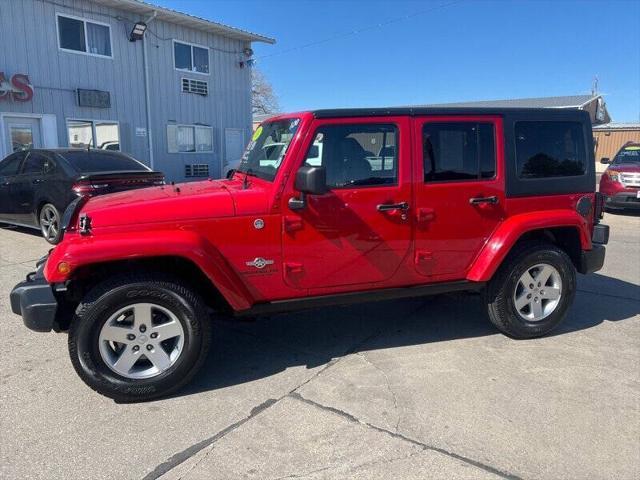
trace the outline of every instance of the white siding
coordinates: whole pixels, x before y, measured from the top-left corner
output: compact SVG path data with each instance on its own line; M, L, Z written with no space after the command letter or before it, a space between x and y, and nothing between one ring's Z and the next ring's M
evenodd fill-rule
M142 19L130 13L112 9L84 0L57 0L53 3L40 0L0 0L0 70L9 76L15 73L27 73L34 88L34 98L29 102L0 101L0 112L53 114L57 117L58 142L60 146L67 146L66 119L114 120L119 122L122 149L148 164L147 138L135 135L136 127L147 128L145 101L142 42L129 42L128 35L134 22ZM146 38L149 57L150 92L155 168L164 172L169 180L183 180L185 165L189 163L208 163L212 177L220 174L224 153L224 128L239 128L246 131L245 139L249 137L251 125L250 90L250 69L238 67L247 43L161 21L150 21ZM57 46L56 13L67 14L109 24L111 28L113 58L103 58L60 51ZM202 124L212 126L214 134L214 152L206 154L169 154L167 150L166 127L171 122L182 124ZM204 75L174 70L172 39L210 46L210 75ZM78 107L75 95L76 88L104 90L111 93L111 109ZM209 96L181 93L181 80L184 76L209 82Z

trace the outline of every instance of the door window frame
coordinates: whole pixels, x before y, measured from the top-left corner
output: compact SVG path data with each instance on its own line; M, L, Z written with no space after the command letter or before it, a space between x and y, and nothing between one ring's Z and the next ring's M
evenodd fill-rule
M413 129L415 138L414 147L414 158L417 184L421 184L424 188L430 185L455 184L484 183L490 183L499 181L503 178L504 158L504 141L500 140L504 138L504 129L502 117L495 115L455 116L425 115L414 117L414 127ZM495 168L494 176L489 178L458 179L450 180L436 180L424 181L424 162L423 129L426 123L489 123L493 124L494 137L494 146Z
M401 160L401 147L402 143L409 145L411 124L409 123L410 117L403 115L388 115L390 116L362 117L345 117L312 119L310 126L301 125L301 129L305 129L308 133L302 140L301 148L298 150L289 181L288 191L294 194L297 192L294 186L296 173L304 163L317 135L317 130L324 126L337 125L363 125L367 124L392 125L396 128L396 145L397 151L396 160L398 164L396 180L393 184L365 185L359 185L329 188L327 192L338 191L347 191L362 189L387 189L400 188L405 183L411 181L412 166L410 160L403 163ZM405 155L409 155L411 149L404 147L402 151Z

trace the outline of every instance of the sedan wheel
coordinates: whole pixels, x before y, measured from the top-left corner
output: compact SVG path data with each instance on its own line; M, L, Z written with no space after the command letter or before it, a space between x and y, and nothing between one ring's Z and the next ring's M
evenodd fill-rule
M57 209L51 204L45 204L42 208L39 215L39 222L42 234L42 235L48 243L54 244L58 243L60 236L60 215Z

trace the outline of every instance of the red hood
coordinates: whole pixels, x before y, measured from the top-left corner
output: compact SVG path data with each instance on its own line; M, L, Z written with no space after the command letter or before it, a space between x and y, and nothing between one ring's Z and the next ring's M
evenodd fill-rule
M87 213L91 219L92 228L99 228L111 226L155 223L232 216L236 213L233 199L224 181L204 181L139 189L99 196L91 198L83 208L81 213Z

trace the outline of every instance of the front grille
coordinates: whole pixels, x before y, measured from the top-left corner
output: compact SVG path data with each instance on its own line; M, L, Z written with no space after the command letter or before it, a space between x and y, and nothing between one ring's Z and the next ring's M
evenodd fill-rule
M640 188L640 173L631 173L621 172L620 177L621 183L626 187L631 187Z

